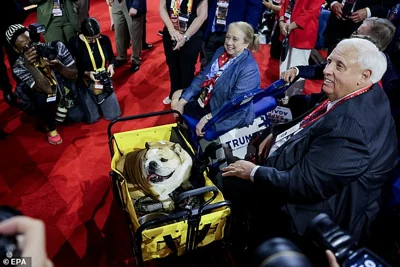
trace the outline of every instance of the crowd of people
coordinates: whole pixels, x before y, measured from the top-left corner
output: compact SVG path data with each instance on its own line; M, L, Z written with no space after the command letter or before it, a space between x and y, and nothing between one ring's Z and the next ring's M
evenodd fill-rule
M363 240L383 204L382 195L383 189L397 163L397 142L399 134L400 80L399 40L400 32L400 3L393 1L360 0L356 1L291 0L273 1L249 0L160 0L159 8L160 18L165 25L162 31L164 51L170 79L170 93L162 102L174 109L198 119L196 135L204 136L203 128L225 103L243 93L260 87L260 72L253 55L259 48L258 26L265 10L274 13L274 26L271 32L271 58L275 43L280 44L280 77L287 82L294 82L286 93L295 119L286 125L271 128L267 145L263 144L265 158L256 164L241 160L226 167L220 179L225 196L233 202L238 213L258 213L256 209L263 205L276 219L272 229L303 235L308 221L321 212L330 214L336 222L359 240ZM121 112L112 82L115 69L128 61L127 49L131 46L131 73L140 69L142 50L152 48L146 41L146 0L108 0L115 36L117 52L115 57L110 38L102 34L99 22L88 15L88 4L71 0L30 0L38 6L38 22L46 27L45 44L38 43L32 31L11 18L2 24L4 39L2 43L6 48L17 84L16 94L12 93L5 66L1 66L1 86L5 100L9 103L20 102L26 111L38 118L46 132L49 143L55 145L63 142L56 125L67 120L94 123L102 117L107 120L118 118ZM217 130L238 128L250 125L255 120L251 101L245 108L232 112L214 126ZM309 65L311 52L315 49L321 28L320 13L325 10L331 12L323 33L325 47L329 52L325 63L317 65ZM322 79L323 83L320 94L304 95L304 79ZM195 66L200 57L201 71L195 78Z

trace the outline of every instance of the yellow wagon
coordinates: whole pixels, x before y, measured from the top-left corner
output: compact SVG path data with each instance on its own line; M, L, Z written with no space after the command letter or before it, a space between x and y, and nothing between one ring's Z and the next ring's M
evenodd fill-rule
M125 122L139 119L169 115L170 116L174 113L180 114L175 111L165 111L120 118L111 122L108 127L109 146L112 159L110 175L115 199L119 204L126 215L127 221L129 225L133 244L133 251L136 263L139 267L146 261L162 258L172 254L178 256L224 238L227 234L229 227L229 220L231 212L230 202L225 200L222 194L204 172L205 186L179 194L178 202L193 196L204 196L204 201L198 209L186 209L145 222L141 224L131 199L128 185L117 165L121 156L137 148L144 148L146 142L165 140L178 143L195 158L196 154L185 135L181 123L175 123L136 130L113 133L113 126Z

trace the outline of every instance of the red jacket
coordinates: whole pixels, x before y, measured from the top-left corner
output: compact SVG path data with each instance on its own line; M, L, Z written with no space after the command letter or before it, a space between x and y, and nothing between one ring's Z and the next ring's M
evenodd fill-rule
M289 37L289 42L290 46L295 48L302 49L314 49L317 40L318 30L318 20L320 13L322 4L324 3L324 0L296 0L291 17L291 22L295 21L298 26L299 27L292 31ZM285 12L289 5L290 0L282 0L280 13L280 17L284 16Z

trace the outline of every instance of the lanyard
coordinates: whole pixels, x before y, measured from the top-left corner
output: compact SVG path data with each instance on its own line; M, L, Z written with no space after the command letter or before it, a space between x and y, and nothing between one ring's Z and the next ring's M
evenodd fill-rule
M93 67L94 71L97 71L98 69L95 60L93 56L93 53L87 40L85 36L84 38L84 41L86 45L87 49L89 53L89 56L91 60ZM98 37L96 40L100 55L102 59L102 63L101 68L105 68L105 57L102 48L98 39Z
M172 5L173 9L172 11L173 15L177 16L181 13L180 11L180 7L183 0L171 0L174 1ZM187 15L189 16L191 13L193 4L193 0L188 0L187 7Z
M39 60L39 63L37 67L42 73L49 81L51 86L53 86L57 85L57 83L50 68L41 57Z
M352 98L360 95L365 93L371 89L372 85L365 88L356 91L348 95L340 100L335 104L327 111L327 108L329 103L329 99L326 100L322 103L313 111L308 115L305 117L301 123L301 127L304 128L311 124L327 113L335 108L339 105L348 100Z

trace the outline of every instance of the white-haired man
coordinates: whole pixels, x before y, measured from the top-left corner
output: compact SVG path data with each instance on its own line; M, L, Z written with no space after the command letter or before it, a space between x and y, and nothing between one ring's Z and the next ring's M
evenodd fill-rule
M324 71L324 81L322 89L329 98L290 129L275 136L269 155L261 166L243 160L235 162L224 169L223 189L225 197L237 205L236 209L251 210L253 206L259 211L254 214L269 214L260 220L264 225L264 229L268 229L268 223L277 219L268 208L273 200L274 205L280 202L279 211L283 212L293 233L303 235L310 220L320 213L327 213L343 228L352 234L357 239L364 238L371 223L377 215L381 205L384 186L397 163L397 143L394 122L391 116L388 98L378 83L386 69L386 59L384 54L378 50L376 46L367 40L355 38L341 41L328 58L328 63Z

